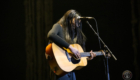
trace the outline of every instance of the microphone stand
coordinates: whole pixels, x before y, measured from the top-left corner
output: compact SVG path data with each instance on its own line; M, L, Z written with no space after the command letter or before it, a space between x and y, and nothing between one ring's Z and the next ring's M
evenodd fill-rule
M103 41L97 33L92 27L89 23L88 20L87 22L90 27L94 32L96 35L96 37L97 35L99 39L102 43L104 45L105 51L106 64L106 68L107 72L106 71L107 75L106 73L107 77L107 80L110 80L109 68L108 61L109 55L108 57L109 52L116 61L117 59L113 54L111 51Z

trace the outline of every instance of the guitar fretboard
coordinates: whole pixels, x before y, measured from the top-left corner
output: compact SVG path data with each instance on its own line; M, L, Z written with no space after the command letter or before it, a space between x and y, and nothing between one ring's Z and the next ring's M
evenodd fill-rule
M81 57L85 57L90 56L90 53L88 52L79 53L81 54ZM97 55L95 56L100 56L104 54L101 52L93 52Z

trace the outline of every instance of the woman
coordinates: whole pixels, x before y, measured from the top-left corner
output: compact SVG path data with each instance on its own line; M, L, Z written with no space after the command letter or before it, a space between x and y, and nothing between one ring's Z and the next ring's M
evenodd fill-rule
M62 47L69 48L73 54L72 55L76 56L77 59L80 59L81 58L80 55L79 51L73 47L72 46L71 44L77 43L81 45L85 52L85 44L86 38L82 31L82 24L80 19L77 19L78 16L80 16L78 12L74 10L68 10L64 15L58 22L54 24L52 28L49 32L47 36L51 42L53 42L59 46ZM57 80L76 80L75 73L72 71L65 75L60 77L57 76ZM96 54L91 51L90 54L91 52L91 57L88 58L88 60L94 59L92 58L96 56Z

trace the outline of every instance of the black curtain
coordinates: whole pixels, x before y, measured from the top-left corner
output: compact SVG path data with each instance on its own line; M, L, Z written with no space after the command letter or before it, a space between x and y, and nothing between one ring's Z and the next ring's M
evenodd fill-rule
M48 63L47 65L47 60L45 58L45 48L47 44L48 40L47 39L47 35L46 35L51 27L52 27L52 0L26 0L24 1L25 11L25 18L26 36L25 42L26 54L26 64L27 62L26 71L26 80L50 80L50 69Z

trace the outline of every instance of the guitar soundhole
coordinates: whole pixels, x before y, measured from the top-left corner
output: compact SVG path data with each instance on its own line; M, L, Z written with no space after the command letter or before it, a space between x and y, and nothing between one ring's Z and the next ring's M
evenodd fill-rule
M72 63L75 64L79 63L80 61L81 60L76 60L76 59L72 57L71 60Z

